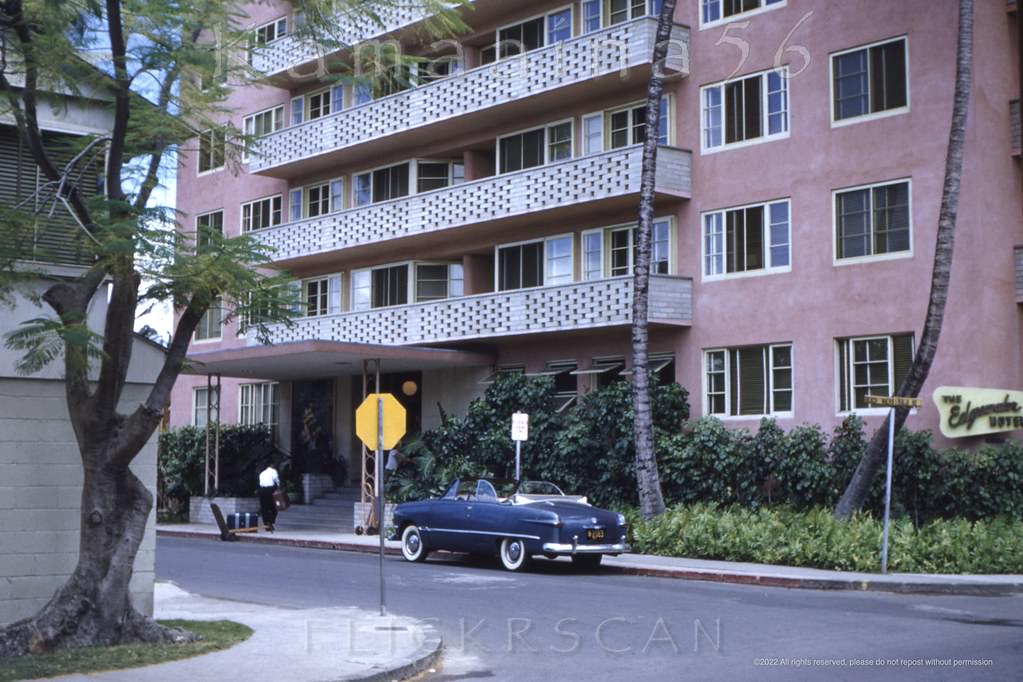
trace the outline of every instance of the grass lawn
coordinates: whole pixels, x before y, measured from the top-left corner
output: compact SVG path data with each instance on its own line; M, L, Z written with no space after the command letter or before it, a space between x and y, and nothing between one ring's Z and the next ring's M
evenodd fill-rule
M185 644L154 645L140 644L76 649L0 661L0 682L42 678L75 673L86 673L133 668L173 661L227 649L249 638L253 631L247 626L230 621L202 621L160 620L161 625L186 629L202 637L201 641Z

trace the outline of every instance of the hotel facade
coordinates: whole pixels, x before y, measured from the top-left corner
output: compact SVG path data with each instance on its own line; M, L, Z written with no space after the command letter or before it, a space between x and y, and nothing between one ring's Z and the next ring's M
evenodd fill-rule
M385 389L397 394L409 411L411 432L438 425L442 412L459 415L500 371L553 375L560 404L630 374L633 235L638 212L645 97L657 24L655 0L477 1L465 16L470 32L440 41L423 33L423 13L410 6L384 15L383 26L340 26L351 44L394 39L423 61L387 83L323 77L326 66L351 54L329 54L293 35L302 20L286 2L248 7L255 45L249 60L266 80L232 89L230 121L260 139L257 152L233 169L211 135L182 151L177 203L185 226L248 234L276 250L275 262L300 282L302 307L294 326L274 326L269 347L215 311L204 319L190 351L198 375L182 376L174 390L171 425L205 425L218 396L221 423L271 423L283 450L297 457L344 460L354 481L361 449L354 435L353 412L362 397L365 361L380 360ZM731 426L755 428L764 415L785 428L808 422L830 429L853 411L875 424L885 412L866 406L864 395L890 393L909 368L926 313L953 98L958 19L956 1L678 0L668 62L659 143L650 299L651 361L664 380L676 380L690 391L693 416L716 415ZM940 385L1020 388L1023 304L1018 19L1015 2L981 0L976 7L975 67L951 289L940 346L923 397ZM927 399L907 425L937 430L937 413Z

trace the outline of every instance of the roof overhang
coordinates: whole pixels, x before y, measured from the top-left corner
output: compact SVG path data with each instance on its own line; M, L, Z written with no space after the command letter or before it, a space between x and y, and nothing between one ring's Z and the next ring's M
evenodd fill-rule
M291 343L253 346L189 354L183 374L210 375L278 381L308 380L350 375L362 375L365 361L379 360L381 372L390 373L469 367L486 367L495 364L495 356L489 352L402 346L391 346L325 341L303 341Z

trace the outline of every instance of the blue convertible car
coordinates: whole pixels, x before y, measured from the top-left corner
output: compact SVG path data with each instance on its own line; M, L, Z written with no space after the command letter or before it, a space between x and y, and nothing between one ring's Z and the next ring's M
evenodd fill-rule
M617 555L627 551L625 517L617 513L593 507L582 497L566 495L552 483L527 481L520 482L464 478L454 481L440 499L400 504L394 514L395 537L400 539L403 557L409 561L424 561L430 551L439 550L479 554L497 554L503 566L510 571L522 570L533 556L541 555L550 558L569 556L580 567L596 568L604 554Z

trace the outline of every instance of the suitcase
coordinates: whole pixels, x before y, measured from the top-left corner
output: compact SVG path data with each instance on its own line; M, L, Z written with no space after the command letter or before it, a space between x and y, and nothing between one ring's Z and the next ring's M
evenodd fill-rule
M228 515L227 520L227 526L229 530L242 530L258 528L259 522L259 513L246 512L244 513L236 513Z

